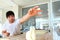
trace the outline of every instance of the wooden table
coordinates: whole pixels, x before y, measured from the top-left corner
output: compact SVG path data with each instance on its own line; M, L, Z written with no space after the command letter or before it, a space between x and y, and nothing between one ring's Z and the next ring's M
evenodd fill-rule
M4 38L0 38L0 40L26 40L25 35L27 34L23 33L25 34L22 34L10 37Z
M49 33L46 33L42 35L39 35L43 33L39 33L37 37L36 35L36 40L53 40L53 37L51 32L47 32ZM10 37L5 38L1 38L0 40L26 40L26 33L22 34ZM40 31L42 30L38 31L36 32L42 32Z
M37 30L38 34L36 34L36 40L53 40L53 34L50 32L49 32L42 34L43 32L41 34L41 30ZM40 32L40 33L39 34L39 32Z

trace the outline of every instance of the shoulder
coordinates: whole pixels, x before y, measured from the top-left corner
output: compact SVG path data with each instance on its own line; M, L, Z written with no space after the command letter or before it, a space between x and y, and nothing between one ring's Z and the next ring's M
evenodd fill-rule
M14 21L15 24L19 24L20 19L15 19L15 23Z

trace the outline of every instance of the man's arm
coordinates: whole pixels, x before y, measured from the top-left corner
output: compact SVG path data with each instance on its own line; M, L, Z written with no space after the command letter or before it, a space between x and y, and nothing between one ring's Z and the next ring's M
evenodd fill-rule
M35 7L30 9L29 9L27 14L20 19L20 24L24 23L26 21L32 17L38 15L38 12L41 12L40 8L38 11L37 8L38 10L38 6Z
M20 20L20 24L24 24L23 23L31 18L29 15L27 15L23 16Z

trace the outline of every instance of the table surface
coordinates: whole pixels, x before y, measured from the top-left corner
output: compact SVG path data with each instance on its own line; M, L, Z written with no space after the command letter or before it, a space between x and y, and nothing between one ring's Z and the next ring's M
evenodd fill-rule
M50 32L45 33L41 35L40 34L42 33L39 33L41 31L38 31L38 33L36 36L36 40L53 40L53 34Z
M18 35L5 38L1 38L0 40L26 40L26 33L24 33L19 35ZM52 34L50 33L46 33L46 34L38 36L36 36L36 40L53 40ZM38 33L42 31L37 31Z
M4 38L0 38L0 40L26 40L26 36L25 38L26 34L24 34L26 33L14 36Z

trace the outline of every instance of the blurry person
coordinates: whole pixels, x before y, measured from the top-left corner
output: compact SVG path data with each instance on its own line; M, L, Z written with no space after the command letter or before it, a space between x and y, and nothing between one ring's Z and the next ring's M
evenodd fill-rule
M32 17L37 15L41 15L37 13L42 11L40 10L36 10L40 7L36 6L32 8L28 10L27 14L21 18L19 19L15 19L15 15L13 11L10 11L6 12L6 16L7 20L3 26L2 27L2 35L5 37L14 36L12 35L20 34L20 29L19 28L21 27L17 26L18 24L21 25Z

